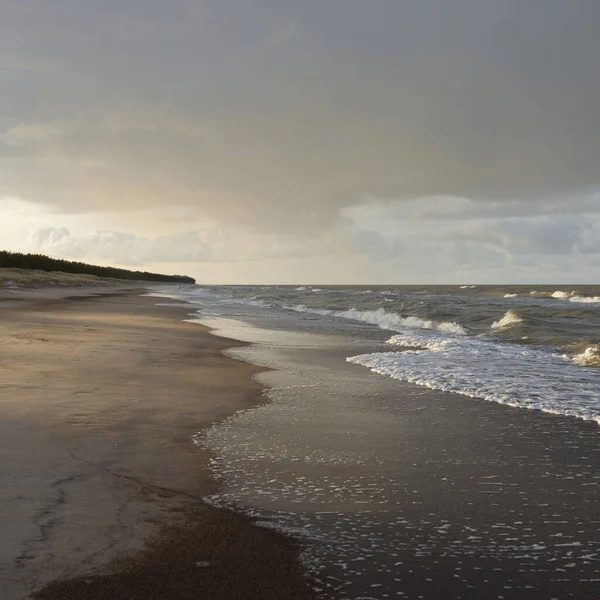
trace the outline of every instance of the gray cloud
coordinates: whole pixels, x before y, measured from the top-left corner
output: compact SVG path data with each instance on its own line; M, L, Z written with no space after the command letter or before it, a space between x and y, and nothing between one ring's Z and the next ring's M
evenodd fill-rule
M330 1L223 0L216 2L138 0L97 2L4 0L1 7L0 66L0 123L4 131L0 147L0 192L26 197L70 213L99 209L121 211L173 204L197 206L207 217L225 223L271 231L318 231L332 226L342 208L359 203L366 193L401 199L428 196L473 198L469 218L490 210L481 200L494 200L515 216L549 211L539 200L596 190L600 185L600 68L599 3L595 0L496 0ZM429 208L433 216L453 209L449 200ZM567 207L569 200L550 201Z
M569 266L570 272L579 272L600 259L600 213L590 211L586 198L576 203L572 213L569 202L551 204L549 210L515 216L501 203L477 203L463 198L424 198L419 200L387 202L375 201L345 209L340 224L349 231L356 250L372 255L374 261L385 260L404 260L403 272L420 271L419 262L426 263L422 268L427 273L437 273L436 264L443 265L441 272L455 272L459 267L504 269L503 278L510 280L516 266L531 267L532 263L555 262L558 274L567 260L580 267ZM435 216L431 213L441 202L446 209ZM529 269L529 277L538 277L534 269Z
M144 236L117 230L95 230L84 233L72 233L66 226L37 228L30 232L29 243L36 251L62 257L88 261L106 261L127 265L136 265L166 263L188 264L188 266L198 263L244 263L269 260L305 259L309 257L334 256L342 257L348 255L349 232L337 229L315 237L303 237L264 233L248 232L243 229L210 224L194 229L166 235Z

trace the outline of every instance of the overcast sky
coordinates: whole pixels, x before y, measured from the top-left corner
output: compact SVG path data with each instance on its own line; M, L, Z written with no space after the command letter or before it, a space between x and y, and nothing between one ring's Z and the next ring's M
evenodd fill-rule
M0 0L0 246L86 261L190 274L202 282L445 283L597 281L600 261L600 1L596 0L89 0Z

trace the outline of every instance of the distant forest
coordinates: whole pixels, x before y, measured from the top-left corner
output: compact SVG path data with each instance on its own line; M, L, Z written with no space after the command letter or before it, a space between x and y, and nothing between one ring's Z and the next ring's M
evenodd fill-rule
M117 268L92 265L84 263L51 258L44 255L19 253L4 251L0 251L0 268L12 268L47 271L47 272L58 271L68 273L92 275L100 277L131 280L165 282L195 284L195 278L182 275L169 275L159 274L142 271L134 271Z

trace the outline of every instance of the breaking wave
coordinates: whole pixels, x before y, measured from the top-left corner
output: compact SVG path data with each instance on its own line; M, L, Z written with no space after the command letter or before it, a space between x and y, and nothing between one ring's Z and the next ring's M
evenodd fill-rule
M600 346L595 345L587 347L582 353L576 355L571 358L572 362L581 366L590 367L600 367Z
M509 309L501 319L492 323L491 329L502 329L508 327L510 327L523 322L522 318L515 310Z
M513 344L500 344L489 339L464 336L449 337L432 332L417 331L391 337L389 344L410 349L399 351L359 355L348 358L349 362L365 366L377 373L437 390L451 392L517 407L576 417L600 423L600 381L594 372L582 370L575 360L543 349L526 347ZM596 355L587 349L583 354L587 360L595 360Z
M576 291L568 292L557 290L551 294L551 297L557 299L567 299L578 294L577 293Z
M530 292L530 296L538 298L547 298L562 299L566 300L574 296L578 296L578 292L574 290L570 291L557 290L553 292L547 291L542 291L534 290Z
M579 303L600 303L600 297L598 296L583 296L575 295L577 296L570 297L569 300L570 302Z
M565 300L576 303L600 303L600 296L582 296L579 292L574 290L569 292L560 290L552 292L548 292L534 291L530 292L530 296L541 298L552 298L560 300ZM505 297L509 297L507 294Z
M530 296L536 298L551 298L559 300L563 300L575 303L600 303L600 296L589 296L581 295L577 290L569 291L557 290L553 292L539 291L530 291ZM516 295L509 294L505 294L505 298L513 297Z
M297 305L293 307L287 307L297 312L303 312L343 318L367 323L378 326L382 329L394 331L401 331L406 328L433 330L458 335L466 335L465 329L459 324L455 322L439 322L432 320L424 319L414 316L403 317L396 313L388 312L382 308L375 310L358 310L354 308L344 311L337 311L322 309L316 309L310 308L304 305Z

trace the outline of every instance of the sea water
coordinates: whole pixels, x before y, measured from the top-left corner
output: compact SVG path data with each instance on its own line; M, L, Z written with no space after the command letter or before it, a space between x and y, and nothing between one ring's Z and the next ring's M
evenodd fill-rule
M599 471L600 372L596 355L600 338L600 290L592 288L564 289L510 287L374 288L350 287L190 287L170 288L168 294L190 302L190 318L213 328L217 334L253 343L228 352L232 357L273 369L258 376L272 403L239 413L195 439L215 451L214 472L223 483L222 492L209 501L256 515L263 524L284 530L308 542L304 559L320 593L333 598L439 597L440 589L454 589L453 597L526 597L539 574L569 590L559 597L594 598L600 556L598 499ZM504 584L489 576L506 569Z

